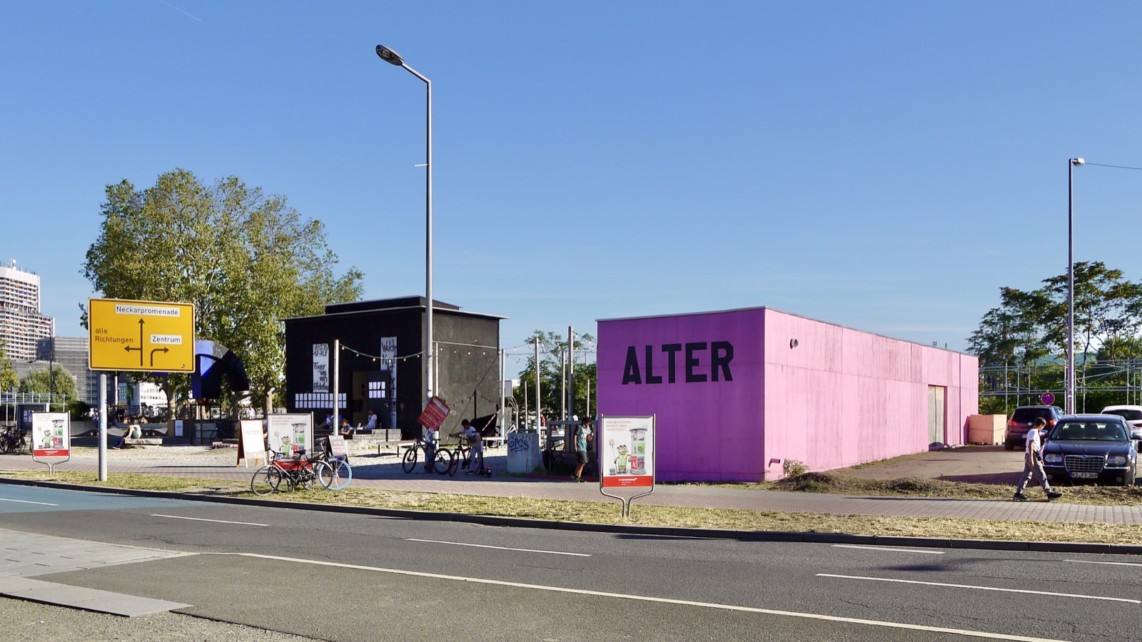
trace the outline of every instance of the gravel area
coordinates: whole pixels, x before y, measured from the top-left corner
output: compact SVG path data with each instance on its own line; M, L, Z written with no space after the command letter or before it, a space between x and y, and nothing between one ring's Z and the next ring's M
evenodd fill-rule
M0 613L4 614L4 638L14 640L50 640L54 642L109 641L150 642L161 640L178 642L224 640L238 642L306 642L314 639L168 612L131 618L90 612L0 597Z

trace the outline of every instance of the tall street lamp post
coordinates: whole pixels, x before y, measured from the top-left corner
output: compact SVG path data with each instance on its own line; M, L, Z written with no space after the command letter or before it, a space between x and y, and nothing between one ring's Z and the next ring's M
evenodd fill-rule
M426 310L422 348L424 359L424 386L425 394L422 407L426 407L433 394L434 382L433 325L432 262L432 115L431 80L406 64L398 53L391 49L378 44L375 52L382 60L403 68L425 83L427 96L426 107L426 216Z
M1075 365L1074 342L1074 272L1073 249L1073 168L1085 164L1084 158L1079 157L1068 159L1068 299L1067 332L1065 413L1072 415L1075 411Z

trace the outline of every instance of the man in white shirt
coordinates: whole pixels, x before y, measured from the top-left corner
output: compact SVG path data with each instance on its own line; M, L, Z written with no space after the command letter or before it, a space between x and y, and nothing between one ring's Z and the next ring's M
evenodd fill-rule
M1059 492L1052 490L1047 479L1042 463L1042 449L1040 433L1046 425L1046 421L1040 417L1035 419L1026 435L1025 460L1024 470L1016 489L1013 499L1017 501L1027 501L1027 497L1022 492L1033 476L1037 474L1040 478L1042 487L1050 501L1063 495Z
M370 409L368 412L367 420L363 430L369 433L377 429L377 416L374 410Z

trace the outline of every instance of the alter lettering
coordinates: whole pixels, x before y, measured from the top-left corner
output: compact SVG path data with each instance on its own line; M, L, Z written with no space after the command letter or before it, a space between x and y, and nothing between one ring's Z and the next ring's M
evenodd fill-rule
M664 383L674 384L678 381L678 371L682 369L684 383L695 383L733 381L731 366L734 355L733 344L728 341L670 343L657 346L651 345L642 346L642 362L640 363L638 346L628 346L621 385L659 384ZM662 356L665 356L665 374L662 368ZM656 357L659 357L656 371ZM682 364L678 363L681 354Z

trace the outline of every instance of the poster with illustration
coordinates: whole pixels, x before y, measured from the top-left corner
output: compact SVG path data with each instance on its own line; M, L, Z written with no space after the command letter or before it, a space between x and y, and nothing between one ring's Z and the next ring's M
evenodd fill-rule
M600 419L599 432L596 438L596 447L600 455L599 470L604 488L640 487L654 487L654 417L631 417L605 416Z
M28 437L32 440L33 457L70 457L70 428L69 415L65 413L38 412L32 414L31 423L32 429Z
M267 439L270 450L286 456L296 456L304 452L309 452L313 447L313 418L311 413L305 414L272 414L267 416Z

